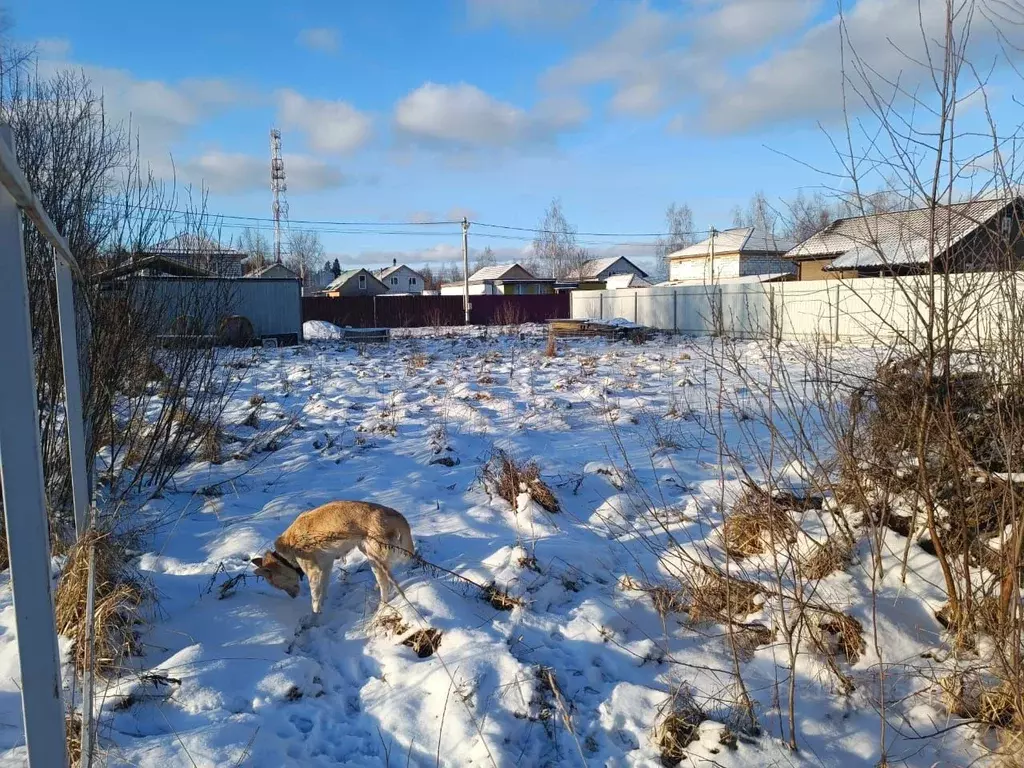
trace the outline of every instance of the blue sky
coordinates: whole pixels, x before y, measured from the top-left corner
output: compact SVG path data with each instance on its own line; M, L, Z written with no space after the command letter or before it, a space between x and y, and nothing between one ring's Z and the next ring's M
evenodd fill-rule
M35 45L43 69L81 67L102 91L114 118L133 117L146 159L164 176L173 168L182 181L210 188L210 212L269 217L268 130L282 128L292 220L395 221L461 218L525 227L537 226L551 197L560 197L570 222L582 232L662 232L665 208L672 201L692 206L696 228L729 226L732 208L760 189L773 201L835 183L784 154L819 167L838 168L822 127L840 130L839 43L835 0L476 0L282 3L179 0L173 4L98 0L8 0L16 39ZM917 3L910 0L846 0L846 23L860 53L887 75L921 79L896 48L914 53L921 44ZM370 266L396 258L413 263L455 259L461 246L455 227L413 229L410 236L380 226L368 232L321 232L327 251L348 263ZM529 241L484 236L488 230L473 228L470 242L513 259ZM596 252L651 253L643 238L595 239L587 244ZM1013 120L1013 84L997 69L995 110ZM925 28L938 21L939 2L924 0ZM981 32L979 50L988 55L993 37Z

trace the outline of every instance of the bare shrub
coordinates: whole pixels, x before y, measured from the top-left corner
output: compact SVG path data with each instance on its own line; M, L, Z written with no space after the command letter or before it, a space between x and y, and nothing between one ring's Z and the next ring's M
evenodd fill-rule
M510 504L513 508L517 508L519 495L524 492L528 493L532 499L548 512L555 513L561 511L561 505L549 486L541 479L539 466L534 460L521 465L506 451L496 450L483 468L484 481L502 498Z
M505 327L513 334L518 333L519 326L526 322L526 313L522 306L517 302L515 298L507 298L499 304L494 314L493 320L493 324Z

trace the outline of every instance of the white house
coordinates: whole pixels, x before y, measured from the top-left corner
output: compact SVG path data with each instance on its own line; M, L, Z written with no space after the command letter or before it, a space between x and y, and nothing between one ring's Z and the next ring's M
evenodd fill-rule
M614 276L623 275L632 275L642 279L647 278L648 274L624 256L597 259L588 261L582 266L578 281L581 285L594 282L603 282Z
M395 259L392 266L379 270L375 273L377 278L388 288L388 292L392 294L422 294L424 287L424 280L422 275L405 265L398 265Z
M696 244L671 253L666 257L669 264L669 283L682 282L704 282L760 275L794 274L796 268L783 255L793 247L793 243L757 227L741 227L721 231Z
M611 290L649 287L653 284L643 277L631 273L626 274L617 274L609 276L605 282L605 290Z
M555 278L537 278L520 265L515 263L483 267L469 277L468 291L470 295L537 295L555 293ZM440 291L441 295L462 295L465 287L461 281L442 285Z

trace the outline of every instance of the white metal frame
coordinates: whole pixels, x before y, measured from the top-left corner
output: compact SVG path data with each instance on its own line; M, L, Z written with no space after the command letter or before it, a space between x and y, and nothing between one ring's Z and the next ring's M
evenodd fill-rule
M65 415L68 435L76 532L80 537L89 526L90 490L88 486L74 295L74 278L82 273L68 246L33 193L16 160L13 133L8 125L0 125L0 274L0 357L4 362L4 376L0 378L0 468L20 662L23 715L29 765L44 768L67 765L62 683L51 587L48 522L39 431L22 213L53 246L65 394ZM83 704L84 721L91 719L91 701Z

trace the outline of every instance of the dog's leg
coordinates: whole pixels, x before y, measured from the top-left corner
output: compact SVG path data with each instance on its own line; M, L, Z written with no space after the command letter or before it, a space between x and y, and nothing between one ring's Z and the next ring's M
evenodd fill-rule
M308 569L305 569L309 580L314 621L318 623L327 596L333 560L323 561L310 562Z
M390 590L392 583L386 559L380 559L373 557L368 558L368 559L380 591L382 606L389 602Z

